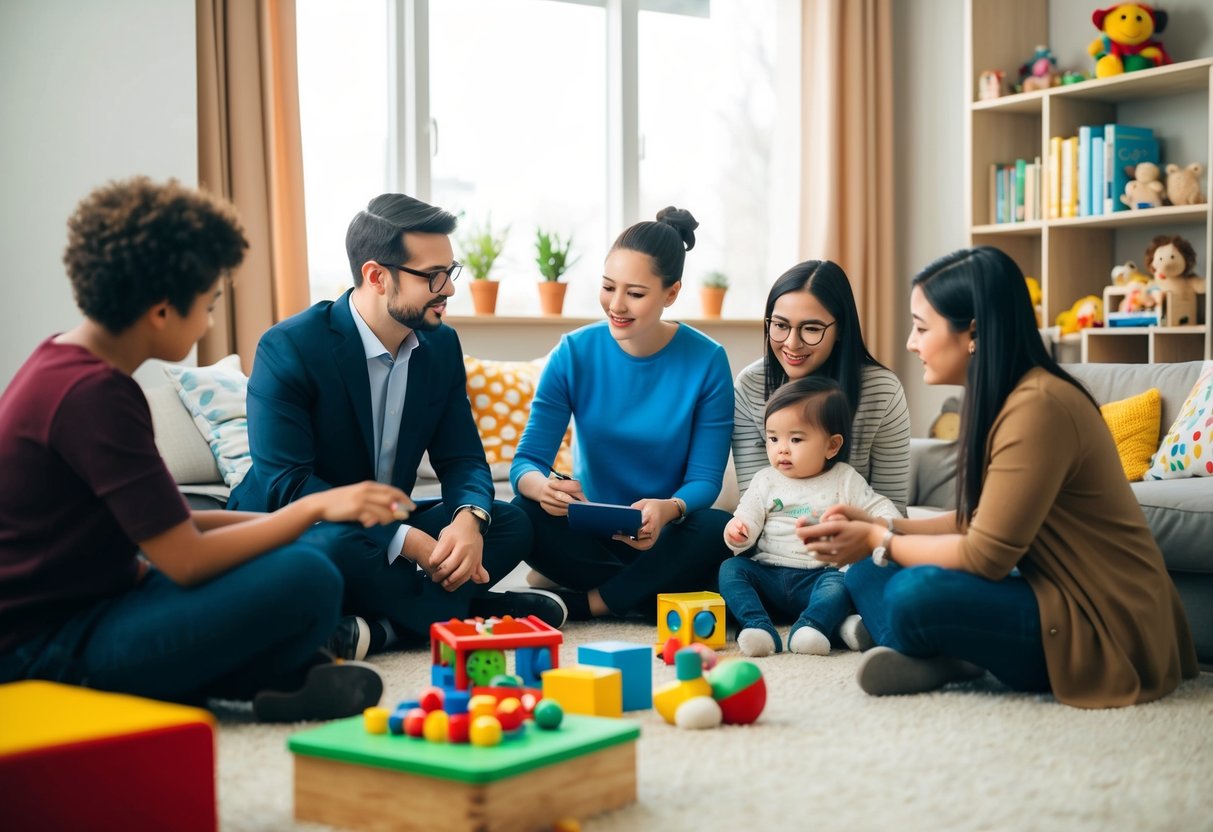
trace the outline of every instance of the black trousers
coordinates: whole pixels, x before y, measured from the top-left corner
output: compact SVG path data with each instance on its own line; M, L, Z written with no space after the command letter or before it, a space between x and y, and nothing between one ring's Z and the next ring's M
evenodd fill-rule
M495 501L492 508L492 520L484 541L483 564L490 577L489 584L477 584L469 580L453 592L443 589L404 557L399 557L389 566L386 549L397 528L396 524L368 529L352 523L318 523L301 538L321 547L341 573L345 581L344 612L372 619L388 618L402 641L428 640L430 624L452 618L467 619L472 599L486 595L490 587L510 573L531 549L532 539L530 523L523 512L508 503ZM439 500L421 500L407 523L435 538L451 519L450 510Z
M619 541L587 535L569 530L567 518L551 516L535 501L517 495L512 502L528 515L535 535L531 553L525 558L532 567L562 586L581 591L597 589L610 610L615 614L636 613L651 616L655 614L658 593L716 590L719 564L732 554L723 542L723 530L732 515L716 509L704 509L690 513L681 524L666 524L653 548L641 552Z

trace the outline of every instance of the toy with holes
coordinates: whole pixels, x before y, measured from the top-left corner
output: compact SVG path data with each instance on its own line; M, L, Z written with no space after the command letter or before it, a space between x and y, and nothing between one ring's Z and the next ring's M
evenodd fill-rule
M503 619L453 619L431 625L432 682L439 686L467 690L471 687L489 687L494 680L506 673L505 650L515 649L515 672L524 687L538 688L543 670L559 667L559 647L563 640L560 632L535 616L516 619L506 615Z
M665 593L657 595L657 615L658 637L656 648L659 655L669 654L665 660L667 664L673 664L673 653L666 649L667 643L675 639L680 648L699 643L713 650L725 647L725 606L722 596L716 593L704 591L684 593Z
M647 645L620 641L606 641L583 644L578 647L578 661L580 665L616 668L622 673L622 708L623 712L652 708L652 662L650 649Z
M190 707L42 681L23 681L0 686L0 826L8 830L51 829L125 830L136 829L213 830L217 829L213 718L208 712Z
M474 715L479 708L497 708L493 700L478 703L475 697L453 705L467 708L471 719L471 743L443 742L439 728L447 716L447 731L454 716L437 709L429 711L421 726L421 739L398 735L390 723L384 732L383 710L367 712L363 717L337 721L293 735L287 743L295 761L295 819L352 829L435 830L512 830L549 828L566 818L583 818L637 801L636 741L640 727L629 721L562 714L554 701L542 700L535 706L534 721L526 721L495 744L477 742L478 732L502 734L492 714ZM447 691L444 706L451 709L453 692ZM423 695L420 701L433 705L434 696Z

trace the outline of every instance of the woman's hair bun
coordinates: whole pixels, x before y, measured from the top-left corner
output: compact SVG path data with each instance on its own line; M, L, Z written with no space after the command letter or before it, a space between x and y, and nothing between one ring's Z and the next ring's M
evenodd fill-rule
M698 228L699 224L690 211L669 206L657 212L656 220L672 227L679 233L687 251L693 249L695 244L695 236L694 231Z

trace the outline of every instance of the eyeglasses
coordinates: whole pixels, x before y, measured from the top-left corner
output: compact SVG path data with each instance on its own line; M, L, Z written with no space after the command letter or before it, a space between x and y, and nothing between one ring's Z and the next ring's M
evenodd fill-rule
M458 261L454 261L448 268L431 271L416 270L402 265L392 264L380 264L388 268L397 269L415 276L427 279L429 283L429 291L434 294L440 293L446 286L448 281L452 283L458 278L463 266Z
M801 341L807 346L817 346L824 338L827 330L838 321L833 321L827 324L814 321L812 322L803 322L796 327ZM790 323L781 319L767 318L766 321L768 336L772 342L783 343L790 337L793 327Z

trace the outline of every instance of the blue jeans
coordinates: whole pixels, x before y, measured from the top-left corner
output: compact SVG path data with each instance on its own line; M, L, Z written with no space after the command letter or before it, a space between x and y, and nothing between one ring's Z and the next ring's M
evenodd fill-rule
M854 564L846 575L845 584L874 642L912 657L946 656L962 659L987 669L1012 689L1026 691L1046 691L1050 689L1044 651L1038 603L1025 578L1013 575L996 582L960 571L931 566L903 568L892 565L881 569L869 559Z
M744 556L735 556L721 564L719 571L719 588L728 608L743 629L753 628L765 630L773 636L777 649L782 650L781 641L763 601L782 614L798 616L790 631L790 636L803 626L810 626L832 639L839 626L851 609L851 601L844 584L844 573L833 567L806 569L763 564Z
M28 679L43 679L167 700L196 699L208 695L247 700L261 688L291 689L300 683L317 650L326 641L339 621L342 579L322 550L296 542L249 561L199 586L181 587L154 568L139 585L124 593L92 604L52 631L38 635L0 657L0 682Z

